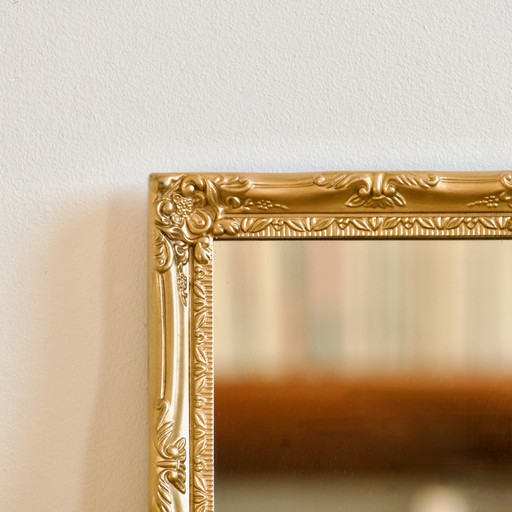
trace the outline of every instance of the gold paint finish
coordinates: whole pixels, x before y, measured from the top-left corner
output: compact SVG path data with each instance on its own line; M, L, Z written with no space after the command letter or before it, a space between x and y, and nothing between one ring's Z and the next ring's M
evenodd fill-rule
M512 237L512 173L356 172L333 172L312 174L159 174L150 177L149 362L150 422L150 511L155 512L213 512L213 390L212 245L215 239L260 238L272 239L297 238L506 238Z

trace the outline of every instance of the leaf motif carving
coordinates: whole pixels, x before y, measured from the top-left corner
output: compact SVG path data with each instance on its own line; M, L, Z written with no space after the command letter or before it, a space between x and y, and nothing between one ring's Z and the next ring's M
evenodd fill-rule
M172 512L173 508L173 504L172 493L174 489L183 494L186 492L186 461L187 457L186 448L186 441L183 437L173 441L174 427L173 421L169 419L170 405L168 401L164 400L160 400L156 407L160 412L160 417L156 427L155 446L158 456L156 459L156 465L158 472L158 481L156 499L156 503L160 511L165 512Z
M372 217L369 221L370 226L373 231L377 231L382 223L382 219L378 217Z
M346 200L345 205L352 208L391 208L395 206L402 207L406 206L406 201L403 193L399 190L399 186L403 188L427 188L434 187L440 182L440 178L432 174L418 173L337 173L326 175L322 174L314 178L313 182L316 186L328 189L340 190L351 189L356 191Z
M436 229L436 227L434 219L428 217L426 218L421 218L421 217L416 219L416 220L423 228L428 229Z
M272 221L271 219L257 219L250 224L246 223L246 225L242 228L245 232L249 232L254 233L259 232L265 229L269 226Z
M463 224L471 231L479 225L487 229L512 231L512 222L511 217L497 217L491 216L487 217L443 216L432 216L404 217L399 216L387 217L360 217L356 217L326 218L319 220L307 217L303 219L273 219L269 224L278 234L284 224L297 233L314 233L335 225L342 232L349 226L364 233L386 232L400 227L409 230L417 226L429 231L452 231L458 228Z
M203 391L206 385L206 377L203 376L197 379L196 380L196 393L199 394Z
M196 486L197 490L201 491L204 493L206 492L207 488L204 478L200 477L198 477L196 481Z
M362 219L356 218L352 220L352 224L357 228L364 231L371 231L371 227L367 219L361 218Z
M301 220L290 219L286 219L283 224L285 224L291 228L296 231L300 231L302 232L307 231L307 228L305 222Z
M221 219L214 225L213 230L213 234L217 236L227 233L227 234L234 235L239 232L241 228L239 220L229 219Z
M243 219L241 223L241 231L244 232L250 232L251 229L255 222L256 221L252 218L247 218L247 217Z
M201 429L204 430L207 428L207 423L205 415L200 411L196 411L195 419L196 421L197 426Z
M196 328L200 329L200 328L204 327L205 324L207 319L207 312L201 312L196 315L196 319L195 324Z
M448 218L448 219L444 227L444 229L450 230L458 228L463 221L463 219L459 217L456 217L452 218Z
M205 350L200 346L196 346L196 351L195 353L197 361L207 366L208 360Z
M317 231L322 231L329 228L334 222L334 218L328 218L324 219L318 219L320 220L314 219L315 222L312 225L312 230Z
M194 292L196 296L196 301L198 297L199 299L204 300L206 297L206 291L204 286L201 282L196 280L194 283Z
M500 229L506 229L510 221L510 218L504 217L496 217L496 221Z
M204 264L209 262L211 258L212 252L212 248L211 239L207 237L201 237L197 239L197 240L194 246L194 253L195 261L199 262Z
M209 458L212 450L211 444L213 440L211 436L212 420L211 396L212 390L211 357L211 325L212 321L211 308L211 269L207 265L197 263L194 268L195 280L194 284L193 317L194 332L193 365L193 420L192 424L193 436L193 493L194 511L200 510L211 511L211 502L213 489L209 488L205 477L211 470L209 465L214 462Z
M488 218L482 217L478 219L481 223L483 225L489 229L497 229L499 228L498 224L494 218Z
M389 217L384 220L383 225L383 229L387 230L388 229L394 229L399 224L401 219L398 217Z

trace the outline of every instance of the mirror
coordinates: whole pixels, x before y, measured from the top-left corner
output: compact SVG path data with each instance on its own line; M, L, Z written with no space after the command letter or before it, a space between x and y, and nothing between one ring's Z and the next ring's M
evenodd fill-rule
M311 509L358 512L508 512L512 507L512 351L508 331L511 306L512 172L343 172L294 174L157 174L150 177L149 210L149 346L150 512L306 511Z
M510 314L512 306L512 242L500 240L272 241L216 242L214 249L215 273L214 283L216 508L221 512L250 511L305 512L320 506L323 511L380 512L498 512L512 508L512 345L510 335Z

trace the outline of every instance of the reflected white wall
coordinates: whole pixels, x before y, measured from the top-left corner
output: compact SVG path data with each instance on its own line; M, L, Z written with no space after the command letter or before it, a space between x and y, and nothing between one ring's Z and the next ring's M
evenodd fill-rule
M218 377L249 378L256 375L275 377L299 375L304 372L343 377L399 375L418 375L447 377L459 375L502 377L512 375L512 347L507 319L512 308L512 281L509 263L512 259L512 242L502 240L386 241L359 240L347 241L259 241L219 242L215 244L215 295L216 373Z

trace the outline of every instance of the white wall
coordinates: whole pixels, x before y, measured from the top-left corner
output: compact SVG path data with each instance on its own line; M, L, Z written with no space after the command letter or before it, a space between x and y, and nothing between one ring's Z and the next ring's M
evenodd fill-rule
M512 7L510 2L469 0L358 0L202 0L84 0L64 2L45 0L3 0L0 5L1 146L0 285L0 511L137 512L146 509L146 351L145 328L146 175L155 171L302 171L348 169L387 169L488 170L512 168Z

